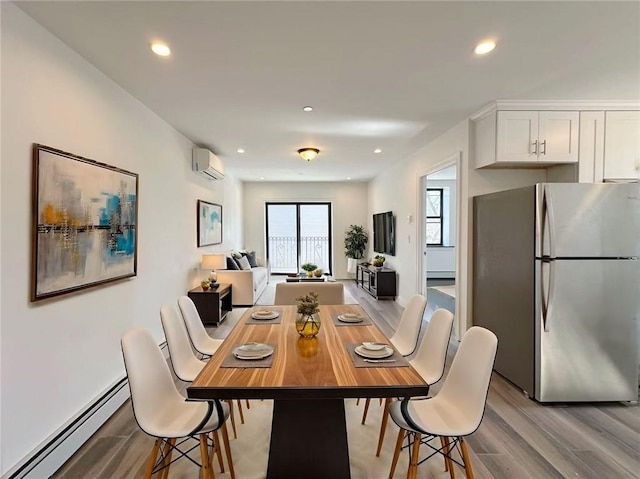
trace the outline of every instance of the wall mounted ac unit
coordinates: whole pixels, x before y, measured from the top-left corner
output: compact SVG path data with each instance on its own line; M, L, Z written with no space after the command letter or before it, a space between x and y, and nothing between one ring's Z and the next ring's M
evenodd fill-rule
M209 150L202 148L194 148L192 155L192 167L194 171L210 180L220 180L224 179L224 167L221 160Z

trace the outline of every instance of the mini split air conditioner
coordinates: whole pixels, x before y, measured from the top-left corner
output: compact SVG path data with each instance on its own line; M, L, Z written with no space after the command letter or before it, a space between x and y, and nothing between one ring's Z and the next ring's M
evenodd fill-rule
M209 150L202 148L194 148L192 155L192 167L194 171L210 180L220 180L224 179L224 167L221 160Z

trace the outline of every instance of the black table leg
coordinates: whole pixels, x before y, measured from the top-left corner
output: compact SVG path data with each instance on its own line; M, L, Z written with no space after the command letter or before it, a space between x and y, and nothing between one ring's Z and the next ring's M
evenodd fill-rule
M344 401L340 399L313 399L285 400L274 400L271 438L268 464L267 479L306 478L304 479L350 479L349 459Z

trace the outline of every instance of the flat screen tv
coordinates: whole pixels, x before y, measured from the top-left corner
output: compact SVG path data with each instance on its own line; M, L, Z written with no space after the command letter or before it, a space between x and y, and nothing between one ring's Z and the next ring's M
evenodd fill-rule
M388 211L383 213L373 214L373 229L374 251L377 253L387 254L393 256L395 255L395 219L392 212Z

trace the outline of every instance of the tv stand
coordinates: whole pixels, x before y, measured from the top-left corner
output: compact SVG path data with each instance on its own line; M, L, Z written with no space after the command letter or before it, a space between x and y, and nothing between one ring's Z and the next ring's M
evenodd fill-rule
M379 268L362 263L357 265L356 278L356 283L371 295L377 299L395 299L396 293L396 271L384 267Z

